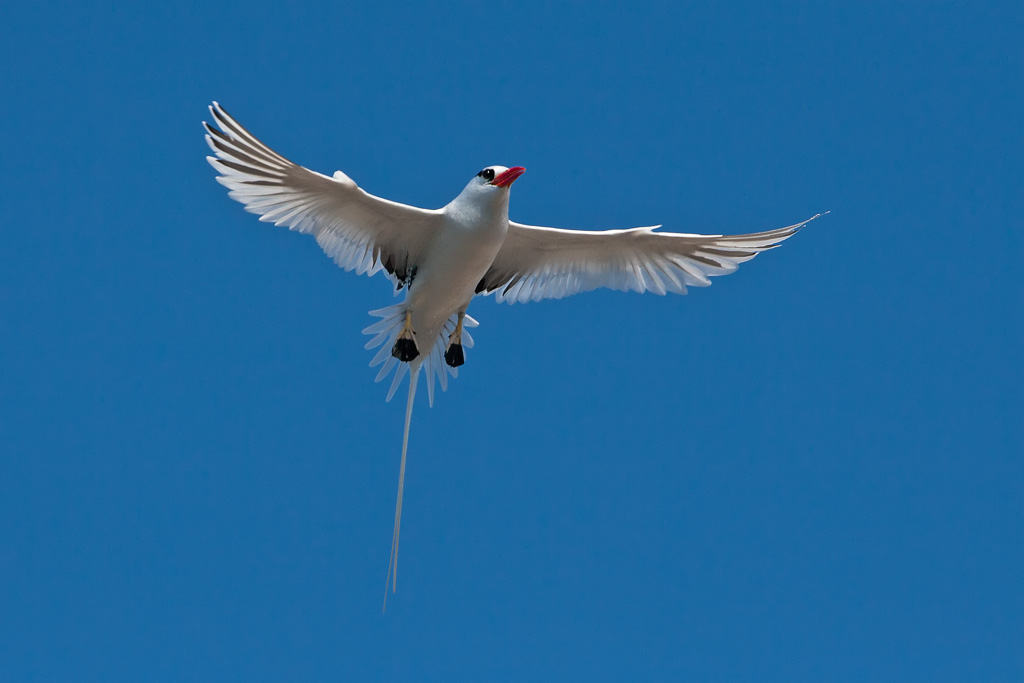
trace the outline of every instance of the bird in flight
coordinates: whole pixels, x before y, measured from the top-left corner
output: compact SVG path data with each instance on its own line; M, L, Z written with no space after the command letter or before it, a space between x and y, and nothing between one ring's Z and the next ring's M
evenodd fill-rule
M445 391L449 374L455 377L474 341L467 329L478 325L466 311L473 297L490 295L509 303L555 299L604 287L626 291L685 294L688 286L708 287L710 277L732 273L738 265L779 244L819 215L790 226L762 232L729 236L657 232L658 226L602 231L582 231L525 225L508 219L511 184L525 172L524 167L489 166L478 172L452 201L441 209L425 210L368 194L340 170L329 177L294 163L264 145L215 102L209 108L216 127L204 122L207 142L215 155L206 157L230 195L261 220L313 235L326 254L344 269L371 276L384 270L398 292L406 292L401 303L369 312L380 320L363 331L373 336L365 348L380 348L369 365L381 365L377 382L393 374L387 400L392 398L406 373L410 374L388 583L396 589L398 547L409 431L418 378L425 373L429 403L433 403L435 378Z

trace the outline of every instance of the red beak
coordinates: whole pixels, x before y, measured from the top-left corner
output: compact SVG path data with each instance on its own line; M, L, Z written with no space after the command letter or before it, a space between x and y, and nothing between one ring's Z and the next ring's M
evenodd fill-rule
M520 176L524 173L526 169L520 166L516 166L508 169L496 177L491 182L491 184L498 187L505 187L509 186Z

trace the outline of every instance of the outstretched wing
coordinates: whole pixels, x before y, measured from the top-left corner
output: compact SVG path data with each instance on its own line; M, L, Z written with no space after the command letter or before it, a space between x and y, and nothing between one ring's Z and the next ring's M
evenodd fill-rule
M506 240L476 291L483 294L494 293L497 301L524 302L563 297L603 287L625 291L686 294L686 286L709 286L709 277L731 273L743 262L751 259L760 252L773 248L819 215L795 225L764 232L729 236L654 232L659 226L596 232L531 226L510 222Z
M441 212L421 209L369 195L339 170L331 178L298 165L279 155L257 139L214 102L209 109L219 130L204 122L207 142L216 155L206 159L221 174L216 180L230 190L229 196L243 204L246 210L260 215L260 220L314 235L324 252L344 269L372 275L384 268L399 285L407 279L441 224Z

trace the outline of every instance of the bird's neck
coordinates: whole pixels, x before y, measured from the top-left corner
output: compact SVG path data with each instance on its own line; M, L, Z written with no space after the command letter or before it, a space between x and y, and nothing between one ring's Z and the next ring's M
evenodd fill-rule
M509 192L501 192L489 192L484 195L478 193L467 196L461 195L446 207L446 211L453 220L466 225L477 225L497 223L508 223Z

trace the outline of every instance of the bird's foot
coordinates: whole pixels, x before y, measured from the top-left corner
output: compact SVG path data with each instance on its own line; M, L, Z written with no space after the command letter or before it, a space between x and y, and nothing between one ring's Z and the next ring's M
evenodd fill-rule
M452 367L459 367L465 363L465 358L463 350L463 346L459 343L450 344L444 355L444 359L447 364Z
M398 338L392 348L392 356L403 362L410 362L420 355L414 340L405 338Z
M395 342L392 349L392 356L403 362L411 362L420 354L415 341L414 332L411 322L411 312L407 312L404 327Z
M460 313L456 327L449 339L447 349L444 355L445 362L453 368L461 366L465 363L465 357L461 341L461 337L463 326L464 313Z

